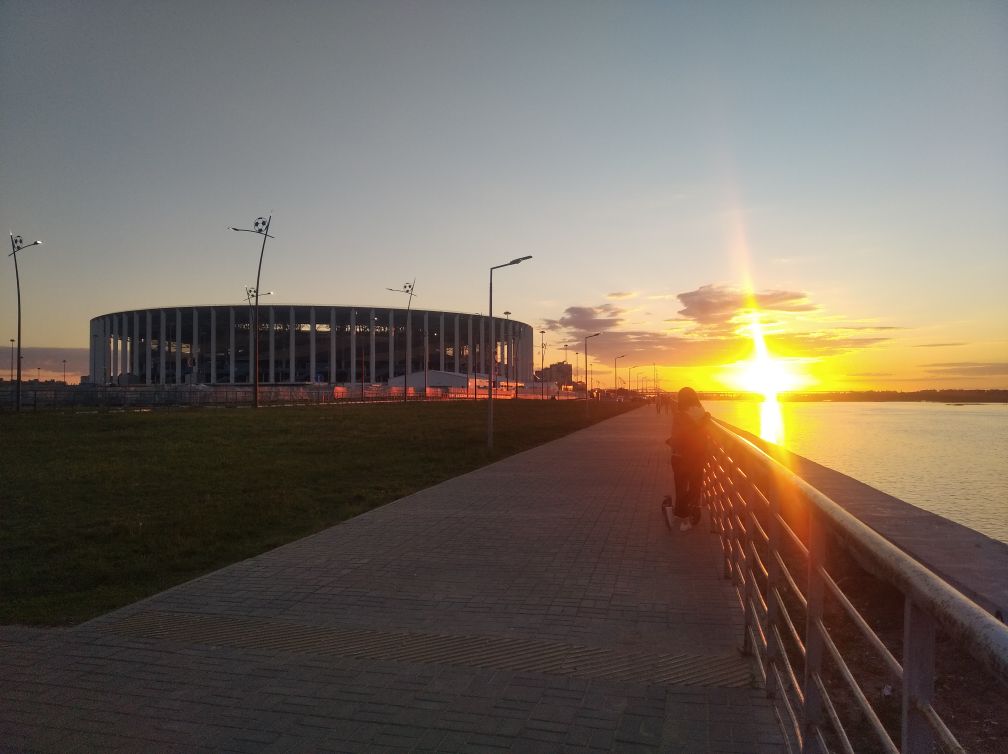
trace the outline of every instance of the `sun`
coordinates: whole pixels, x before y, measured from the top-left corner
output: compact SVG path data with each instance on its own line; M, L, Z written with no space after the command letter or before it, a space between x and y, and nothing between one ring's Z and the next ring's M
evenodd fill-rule
M766 344L762 325L757 310L751 313L751 323L746 327L752 339L755 352L751 359L733 364L730 368L730 381L737 387L743 390L761 395L767 400L775 401L778 394L795 389L803 385L806 381L793 367L788 361L773 356L769 351Z

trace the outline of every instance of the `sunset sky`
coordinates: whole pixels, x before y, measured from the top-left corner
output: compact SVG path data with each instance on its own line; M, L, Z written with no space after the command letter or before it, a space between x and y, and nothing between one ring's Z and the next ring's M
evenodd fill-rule
M400 305L401 297L386 291L416 277L417 307L485 313L489 266L531 253L533 261L495 274L495 308L547 332L547 362L573 356L586 332L605 331L590 347L600 367L658 364L665 387L737 388L738 362L753 356L749 311L755 302L768 348L805 389L1008 387L1008 9L1004 2L775 3L519 2L0 2L0 219L11 232L46 242L20 254L26 377L85 371L89 318L131 308L239 303L256 273L257 239L226 230L272 212L276 240L267 248L262 285L280 303ZM16 335L15 269L8 256L0 273L0 343Z

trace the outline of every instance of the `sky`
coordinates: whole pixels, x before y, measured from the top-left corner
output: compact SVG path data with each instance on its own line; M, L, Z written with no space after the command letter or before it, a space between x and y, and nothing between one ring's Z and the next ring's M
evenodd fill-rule
M738 364L753 357L753 311L768 348L800 389L1008 388L1008 5L1000 2L423 2L0 2L0 219L12 233L46 242L19 254L25 375L60 378L64 358L71 376L85 371L89 318L135 308L241 303L259 262L257 238L227 230L273 213L261 284L280 303L397 306L402 297L384 290L415 278L418 307L485 313L489 267L530 253L534 260L495 273L495 307L546 332L547 363L581 351L584 334L603 330L590 349L600 371L614 362L660 376L663 387L738 388ZM13 259L0 270L0 336L7 341L17 333Z

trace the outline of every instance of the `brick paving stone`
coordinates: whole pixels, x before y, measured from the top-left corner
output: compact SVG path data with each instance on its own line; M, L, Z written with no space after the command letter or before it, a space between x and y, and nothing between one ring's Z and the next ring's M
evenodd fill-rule
M643 408L409 496L338 526L189 582L72 629L0 628L0 740L5 751L251 751L506 751L748 751L768 754L785 750L769 702L759 689L677 686L606 677L595 670L579 675L528 666L518 671L506 669L507 639L629 654L735 656L743 622L730 583L722 578L718 542L703 529L668 534L657 505L670 486L664 419ZM183 628L160 635L129 626L152 615L218 622L211 644ZM250 643L246 626L270 626L274 636L344 636L346 631L369 632L375 639L349 654L337 637L296 650L257 628ZM404 636L428 642L479 640L480 651L455 662L448 652L410 655ZM374 659L371 646L396 647L401 659Z

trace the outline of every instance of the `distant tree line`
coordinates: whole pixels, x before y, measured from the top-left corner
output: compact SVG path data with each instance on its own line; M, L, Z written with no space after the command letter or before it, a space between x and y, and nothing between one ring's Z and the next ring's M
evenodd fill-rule
M779 394L778 399L782 401L797 402L830 401L835 402L929 402L952 403L1008 403L1008 389L929 389L931 390L909 391L877 390L859 391L813 392L804 393L798 392ZM763 396L753 393L710 392L701 394L702 399L715 400L762 400Z

